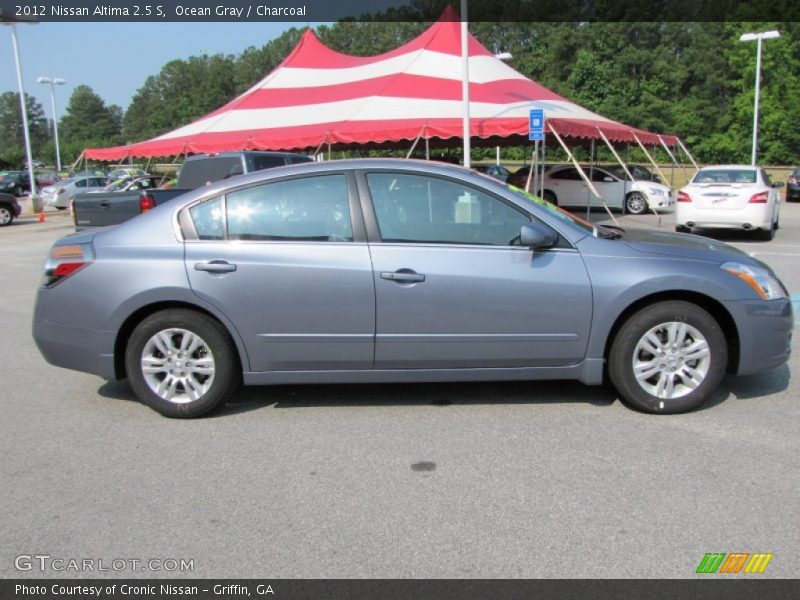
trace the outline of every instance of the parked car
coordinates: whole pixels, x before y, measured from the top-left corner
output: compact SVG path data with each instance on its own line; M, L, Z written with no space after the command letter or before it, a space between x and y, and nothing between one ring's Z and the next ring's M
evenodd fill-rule
M76 230L80 231L94 227L103 227L117 224L147 211L193 189L245 173L286 165L314 161L311 157L302 154L277 152L243 151L245 152L228 152L212 155L194 155L187 158L182 166L176 186L165 189L152 189L122 193L100 194L81 194L75 197L73 214Z
M146 171L136 168L119 168L108 173L107 178L112 182L121 179L127 179L139 177L144 177L150 175Z
M62 210L68 208L74 196L79 193L102 189L108 183L108 179L104 177L89 176L87 177L78 177L61 181L54 185L42 189L42 197L45 204Z
M21 212L21 208L15 195L4 193L0 193L0 227L9 226L15 218L19 216Z
M511 174L511 173L504 165L476 165L474 168L478 171L502 181L506 181Z
M722 165L702 167L687 185L678 192L676 215L676 231L689 231L693 228L720 228L753 231L760 239L771 240L779 226L780 196L778 189L783 186L782 182L772 183L764 169L746 165Z
M118 179L108 184L102 188L87 193L100 193L113 192L136 191L159 188L164 178L160 176L146 176L127 179Z
M0 173L0 193L5 193L14 195L19 197L30 191L30 182L26 174L21 171L7 171Z
M53 185L59 182L61 178L57 172L53 171L36 171L35 174L36 184L40 189L46 187Z
M657 210L668 210L673 208L675 203L669 187L650 181L630 181L621 167L604 167L581 165L588 177L590 174L592 183L610 208L636 215L644 213L651 208ZM589 190L582 176L574 166L564 165L545 169L543 198L557 206L576 207L586 207L589 200L596 207L599 202Z
M167 417L191 417L208 413L232 397L240 382L250 385L313 383L573 379L600 385L606 372L625 402L642 411L671 414L693 409L710 397L727 371L745 375L782 365L788 360L793 326L792 306L785 288L768 266L730 245L696 236L592 225L516 188L460 167L422 161L363 159L300 164L257 172L206 185L117 226L67 236L56 242L44 266L44 280L37 294L33 330L38 347L51 364L114 379L127 377L138 398Z
M786 202L800 200L800 167L797 167L787 179L786 190Z

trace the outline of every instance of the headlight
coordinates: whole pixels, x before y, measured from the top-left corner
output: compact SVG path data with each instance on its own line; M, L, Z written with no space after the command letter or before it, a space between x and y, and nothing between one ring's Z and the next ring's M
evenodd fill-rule
M762 299L769 300L784 298L788 298L788 293L782 283L766 269L734 262L727 262L721 265L722 269L738 277L751 286Z
M648 188L649 193L650 193L657 196L663 196L665 195L665 191L663 189L657 188Z

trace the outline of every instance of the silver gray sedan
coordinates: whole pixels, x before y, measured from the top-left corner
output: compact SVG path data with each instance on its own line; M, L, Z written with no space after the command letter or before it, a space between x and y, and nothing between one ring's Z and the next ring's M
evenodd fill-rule
M251 385L326 383L573 379L600 385L607 376L628 405L650 413L675 413L694 409L712 394L726 371L744 376L784 364L789 356L793 319L787 291L768 266L728 245L698 236L592 225L514 187L460 167L428 162L378 159L299 164L241 176L194 190L116 227L68 236L56 242L46 261L32 328L40 351L51 364L114 379L127 378L140 399L167 417L192 417L209 413L234 395L240 383Z

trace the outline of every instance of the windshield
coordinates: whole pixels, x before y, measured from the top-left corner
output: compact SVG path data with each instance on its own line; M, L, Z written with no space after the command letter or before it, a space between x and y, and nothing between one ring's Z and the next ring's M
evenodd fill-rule
M736 183L743 184L752 184L756 182L756 171L752 169L708 169L699 171L695 176L691 183L700 184L706 183L709 184L732 184Z
M130 180L128 179L120 179L109 184L104 187L102 191L109 192L118 191L128 184Z
M596 228L590 223L540 198L513 185L507 184L506 187L516 195L546 210L549 214L562 221L570 223L577 226L591 234L596 236Z

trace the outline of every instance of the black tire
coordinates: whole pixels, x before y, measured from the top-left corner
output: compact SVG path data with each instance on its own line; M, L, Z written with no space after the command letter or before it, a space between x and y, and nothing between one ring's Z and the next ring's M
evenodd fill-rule
M558 202L557 197L552 191L548 190L544 190L542 196L544 200L558 207Z
M681 233L691 233L691 228L681 225L676 225L675 227L675 231Z
M62 207L56 206L57 210L62 211L67 210L67 207Z
M776 227L776 223L772 223L771 227L768 229L756 229L755 234L756 239L763 241L770 241L774 239Z
M0 227L7 226L11 225L15 219L13 210L9 207L0 205Z
M623 213L627 213L633 215L639 215L643 214L647 211L648 207L647 199L645 195L639 192L631 192L626 196L625 200Z
M608 364L609 377L625 403L636 410L656 414L673 414L691 411L705 402L717 388L723 377L728 363L728 353L725 335L718 322L706 310L689 302L676 300L660 302L646 307L629 317L616 334L609 353ZM704 337L708 348L708 362L705 376L696 388L679 397L662 399L644 389L635 376L633 362L637 346L647 333L654 328L667 323L678 323L688 325ZM669 374L662 368L656 373L662 373L674 382L680 372ZM692 369L700 366L700 361L690 361ZM669 357L661 358L653 356L654 363L660 360L669 361ZM693 343L690 337L686 342Z
M137 396L146 404L164 416L175 418L190 418L205 415L217 409L233 396L241 382L241 368L238 361L235 347L226 329L217 321L204 314L186 309L168 309L148 316L136 327L130 337L126 348L125 361L127 375L131 385ZM178 329L185 330L201 338L213 359L214 371L210 387L199 398L183 403L178 403L162 398L148 384L142 369L142 359L146 344L158 333L169 329Z

